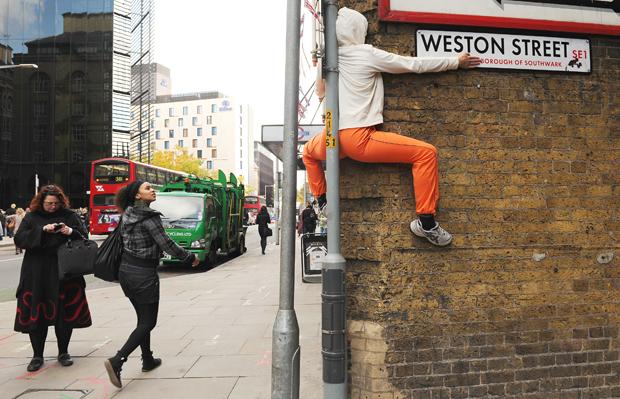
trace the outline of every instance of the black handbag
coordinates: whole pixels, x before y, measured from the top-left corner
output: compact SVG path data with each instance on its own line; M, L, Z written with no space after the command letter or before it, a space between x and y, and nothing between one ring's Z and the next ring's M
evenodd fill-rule
M60 246L57 251L58 261L58 275L60 280L64 280L68 278L92 274L94 269L94 262L98 247L96 242L87 239L80 233L81 239L68 239L67 242Z
M121 232L122 218L121 221L114 231L106 238L98 249L94 263L94 276L103 280L111 282L118 281L118 277L121 260L123 249L123 244Z
M268 237L273 235L273 232L271 228L267 227L266 226L265 236Z

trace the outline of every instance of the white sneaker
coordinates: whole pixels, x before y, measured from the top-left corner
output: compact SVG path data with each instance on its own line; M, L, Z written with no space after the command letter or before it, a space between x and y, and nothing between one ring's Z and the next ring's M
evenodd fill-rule
M437 246L445 246L449 245L452 241L452 235L444 229L440 227L437 222L436 225L433 229L427 231L422 228L422 225L419 219L416 219L410 223L410 229L415 235L419 237L426 238L428 241Z

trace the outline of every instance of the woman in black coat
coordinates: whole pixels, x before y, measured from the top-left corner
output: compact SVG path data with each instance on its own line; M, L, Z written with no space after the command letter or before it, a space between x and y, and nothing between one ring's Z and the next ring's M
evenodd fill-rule
M256 223L258 226L258 231L261 238L261 244L262 254L265 255L265 251L267 243L267 237L272 234L268 234L270 229L269 229L268 225L270 222L270 216L266 207L267 206L262 206L258 215L256 219Z
M49 326L54 326L58 345L58 355L57 359L62 366L69 366L73 364L68 348L73 329L89 327L92 323L88 305L85 294L85 281L82 276L59 281L57 249L70 238L77 239L87 235L79 217L69 209L69 199L57 185L47 185L33 199L30 205L31 211L24 218L14 238L14 242L17 246L26 250L22 264L19 283L16 294L17 306L14 330L20 332L29 334L34 354L27 368L30 372L39 370L44 363L43 357L45 342Z

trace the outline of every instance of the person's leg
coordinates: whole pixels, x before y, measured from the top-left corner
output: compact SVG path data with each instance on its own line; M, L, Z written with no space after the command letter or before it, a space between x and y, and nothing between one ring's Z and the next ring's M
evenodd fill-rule
M326 149L325 145L326 133L324 129L323 132L313 137L304 145L303 152L303 161L306 168L310 189L315 197L318 197L326 193L326 181L322 163L326 158Z
M46 326L38 330L31 331L29 334L30 341L33 349L33 356L30 362L27 367L27 371L34 372L38 370L43 366L44 362L43 356L46 337L48 328Z
M267 241L267 237L265 236L261 236L261 244L262 254L265 254L265 252Z
M327 189L325 175L323 168L322 161L326 161L326 132L324 129L322 133L317 135L312 138L304 145L303 152L303 161L306 168L308 180L311 192L318 201L321 208L325 205L325 196ZM345 155L341 148L339 152L339 158L343 159Z
M151 328L144 337L140 344L141 350L143 356L148 355L152 355L150 344L151 330L155 327L157 323L159 302L154 303L142 312L141 313L138 320L138 324L141 324Z
M65 367L70 366L74 363L71 357L68 352L68 347L71 337L73 329L69 326L61 322L57 322L55 326L55 332L57 339L58 351L58 355L57 359L61 365Z
M117 355L118 356L126 359L137 347L141 345L148 335L150 339L150 332L155 326L157 321L158 307L158 303L143 304L139 304L133 301L132 301L137 317L137 325L130 335L124 346L119 351Z
M406 163L412 165L412 171L417 213L434 215L436 210L436 203L439 197L437 151L435 147L425 142L393 133L378 131L373 128L362 128L360 129L343 129L340 133L341 144L347 156L357 161L373 163Z
M68 347L72 334L73 329L65 324L59 324L55 325L55 333L57 338L58 350L59 355L62 354L68 353Z
M42 358L43 356L45 344L48 328L44 326L44 328L37 330L31 331L29 334L30 341L33 349L33 357L38 357Z
M393 133L378 131L373 128L360 128L356 129L344 129L340 131L340 141L342 149L347 156L357 161L375 163L406 163L412 165L413 182L416 205L416 209L419 219L413 222L411 228L415 235L423 236L436 245L447 245L452 241L452 236L436 224L434 217L439 196L438 162L436 148L430 144L408 137Z

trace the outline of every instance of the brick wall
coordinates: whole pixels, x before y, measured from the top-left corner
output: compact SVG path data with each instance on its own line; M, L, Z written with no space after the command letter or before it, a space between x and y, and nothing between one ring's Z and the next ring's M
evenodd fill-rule
M341 179L343 252L348 261L347 285L350 350L350 389L352 398L466 398L471 397L524 398L599 398L620 397L618 321L620 317L620 268L618 247L620 231L620 38L592 37L593 72L589 75L520 71L462 71L421 75L384 75L386 98L384 129L430 142L439 148L441 201L437 220L456 236L449 248L439 249L411 235L407 225L415 216L409 167L402 165L370 165L344 160ZM369 20L369 44L401 54L413 54L416 25L377 22L376 1L348 1L339 3L363 12Z

